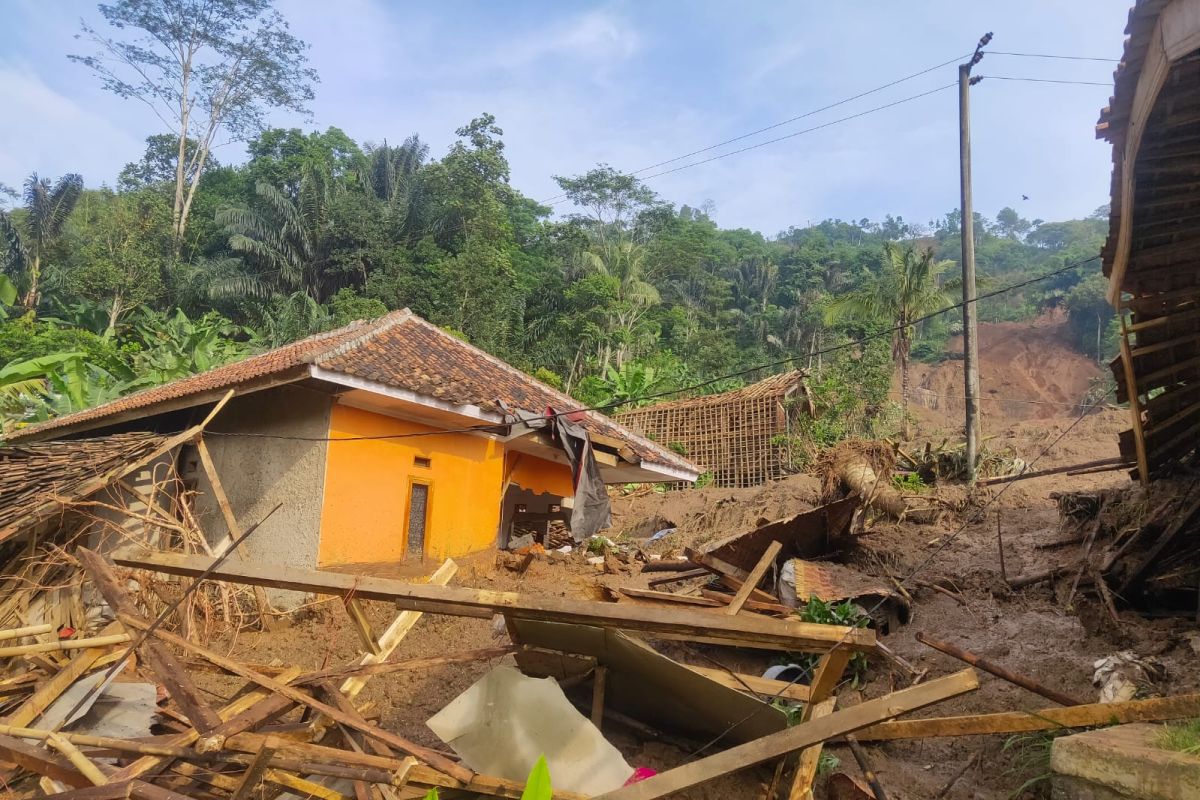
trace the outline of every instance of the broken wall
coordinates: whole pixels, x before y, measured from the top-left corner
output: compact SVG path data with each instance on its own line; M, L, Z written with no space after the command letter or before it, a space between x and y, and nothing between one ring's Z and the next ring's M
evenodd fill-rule
M205 440L238 523L245 528L262 518L278 503L284 503L245 543L252 562L311 568L317 565L322 500L328 443L268 436L322 439L328 436L331 399L328 395L294 386L284 386L234 398L211 424ZM194 504L198 521L215 546L227 540L229 532L194 447L186 449L182 470L185 478L194 479L199 493ZM301 593L267 589L271 602L286 609L302 602ZM262 436L221 436L217 432L266 434Z

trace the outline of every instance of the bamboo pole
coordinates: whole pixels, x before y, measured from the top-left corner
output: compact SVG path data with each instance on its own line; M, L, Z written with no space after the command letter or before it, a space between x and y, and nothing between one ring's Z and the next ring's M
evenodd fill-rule
M111 634L113 635L76 639L72 639L0 648L0 657L10 657L34 653L55 652L84 649L126 643L132 640L128 634Z

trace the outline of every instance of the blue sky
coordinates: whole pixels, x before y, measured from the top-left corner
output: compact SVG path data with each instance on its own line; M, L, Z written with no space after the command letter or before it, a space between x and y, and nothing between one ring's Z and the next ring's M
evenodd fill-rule
M386 2L382 0L277 0L295 33L311 43L310 60L321 76L311 122L277 115L273 124L311 128L340 127L358 141L398 141L415 131L441 156L458 126L487 110L505 131L514 185L539 201L558 194L551 175L580 173L602 161L629 172L809 111L969 52L983 31L994 31L993 50L1119 58L1129 0L1043 0L816 3L812 2ZM951 89L854 120L652 180L650 186L675 204L713 202L718 223L776 233L792 224L899 214L911 222L927 222L958 205L956 93ZM113 181L123 164L140 156L144 136L161 131L157 120L137 104L105 94L87 70L66 60L67 53L88 51L75 37L81 17L100 24L94 1L5 0L7 24L0 32L0 181L15 186L32 170L51 176L78 170L90 186ZM1110 149L1094 139L1093 124L1111 92L1112 62L1062 61L988 55L976 74L1100 81L1105 87L986 80L972 90L976 209L990 216L1008 204L1029 218L1060 219L1085 215L1108 200ZM711 153L705 157L843 117L954 82L956 69L949 66L874 95ZM234 141L215 152L224 163L244 159L244 146Z

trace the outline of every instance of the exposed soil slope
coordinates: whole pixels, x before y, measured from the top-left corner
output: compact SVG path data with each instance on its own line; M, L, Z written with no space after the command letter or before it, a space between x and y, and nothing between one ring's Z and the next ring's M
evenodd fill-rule
M1060 314L1045 315L1032 323L981 323L979 328L980 379L983 412L986 417L1010 420L1046 419L1070 415L1074 410L1071 405L1083 402L1090 388L1104 376L1104 370L1096 363L1071 347L1065 318ZM911 404L960 420L965 408L961 336L948 342L947 352L950 358L937 364L914 363L911 371L912 391Z

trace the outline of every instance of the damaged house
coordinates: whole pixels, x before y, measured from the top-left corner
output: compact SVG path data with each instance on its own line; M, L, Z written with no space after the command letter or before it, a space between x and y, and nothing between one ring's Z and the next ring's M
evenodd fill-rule
M185 488L196 489L195 510L215 544L230 537L228 519L255 521L283 503L247 544L249 557L259 562L308 568L338 564L448 558L483 550L503 542L514 520L568 515L575 492L572 466L557 425L542 424L552 412L576 409L578 402L403 309L367 323L362 321L92 408L22 429L10 438L16 447L52 440L92 439L131 432L171 434L199 423L231 389L235 395L205 427L203 438L158 455L177 470ZM602 483L693 481L699 470L687 460L591 411L562 415L585 435ZM161 472L152 462L136 478L144 487ZM220 475L221 488L211 486L212 475Z

